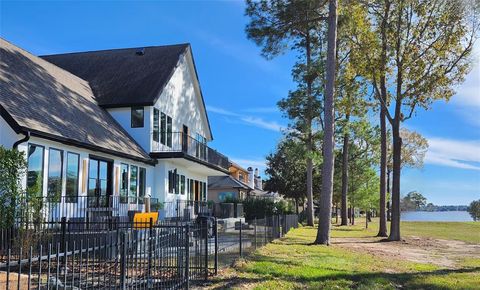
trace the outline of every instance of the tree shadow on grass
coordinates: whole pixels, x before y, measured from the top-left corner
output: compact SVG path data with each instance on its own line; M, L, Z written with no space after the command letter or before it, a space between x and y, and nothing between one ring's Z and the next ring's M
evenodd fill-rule
M410 273L383 273L379 272L369 273L332 273L310 277L300 277L283 273L274 272L266 274L255 274L261 276L257 278L243 278L238 276L222 280L224 286L215 289L223 289L226 284L229 288L251 283L259 283L274 279L278 281L292 282L300 284L303 286L309 286L323 288L330 286L338 287L337 283L341 284L349 288L364 288L368 289L373 288L377 289L390 288L401 288L401 287L425 289L443 289L448 290L457 288L457 286L451 286L432 283L428 282L425 278L431 276L441 277L450 274L464 274L480 272L480 267L475 267L471 268L451 269ZM252 273L252 271L242 269L238 269L239 272ZM471 285L471 288L474 289L475 285Z

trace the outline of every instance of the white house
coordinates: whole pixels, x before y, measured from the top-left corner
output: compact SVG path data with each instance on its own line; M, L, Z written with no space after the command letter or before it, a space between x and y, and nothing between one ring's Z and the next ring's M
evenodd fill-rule
M29 191L38 191L38 195L43 197L62 196L61 202L64 207L76 208L76 215L80 217L90 213L105 211L107 215L125 215L127 210L143 210L143 197L149 196L167 205L177 200L207 201L208 175L228 175L229 160L224 156L206 145L213 138L191 50L190 44L83 52L38 57L0 38L0 145L9 148L15 147L24 152L28 158L28 171L25 183ZM72 214L56 212L59 216Z

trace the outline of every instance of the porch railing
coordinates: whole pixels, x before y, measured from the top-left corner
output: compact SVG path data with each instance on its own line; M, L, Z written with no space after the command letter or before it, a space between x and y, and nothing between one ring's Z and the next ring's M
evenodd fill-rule
M167 133L163 139L159 136L155 137L152 133L152 152L182 152L197 159L227 170L230 165L228 158L214 149L211 148L206 144L182 132L175 132L171 133Z
M58 196L36 197L30 197L22 200L18 203L16 216L17 222L28 223L42 223L59 222L63 217L69 220L78 221L107 220L112 217L124 217L127 221L130 213L145 211L145 197L119 196L114 196ZM151 198L152 204L157 202L157 198Z

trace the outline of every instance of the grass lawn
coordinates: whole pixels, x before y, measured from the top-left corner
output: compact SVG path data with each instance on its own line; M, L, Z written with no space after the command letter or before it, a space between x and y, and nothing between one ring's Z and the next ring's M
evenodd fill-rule
M480 222L401 222L401 232L402 236L412 236L425 237L450 240L457 240L471 243L480 244ZM334 227L332 234L333 237L370 237L376 235L378 232L378 219L373 219L373 223L369 223L368 229L365 229L365 221L360 218L355 226L341 227Z
M375 221L366 231L363 225L348 227L334 227L332 234L334 238L331 247L311 245L316 235L316 228L306 227L293 230L284 237L258 250L246 260L239 260L234 267L223 270L219 276L213 278L213 284L208 287L212 289L346 289L350 288L361 289L419 289L480 289L480 253L456 259L454 266L445 267L428 263L413 262L402 258L402 252L395 256L391 256L384 254L378 255L374 252L364 251L360 248L349 248L348 240L363 241L367 244L378 243L378 239L373 238L377 230ZM424 236L445 239L457 239L472 243L479 243L480 224L466 223L410 223L403 223L403 235ZM396 243L381 243L384 248Z

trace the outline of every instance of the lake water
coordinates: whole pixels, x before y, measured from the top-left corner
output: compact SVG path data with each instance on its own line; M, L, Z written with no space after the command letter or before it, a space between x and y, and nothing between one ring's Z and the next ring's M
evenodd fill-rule
M411 211L407 212L401 212L401 221L435 221L456 222L473 221L470 215L467 211L450 211L438 212L416 211Z

